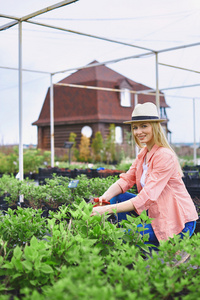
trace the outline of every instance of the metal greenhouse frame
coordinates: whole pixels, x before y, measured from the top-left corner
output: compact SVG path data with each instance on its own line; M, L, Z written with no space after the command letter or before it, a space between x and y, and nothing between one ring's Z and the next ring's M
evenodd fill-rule
M20 180L23 180L23 142L22 121L23 117L22 112L22 71L28 71L49 74L50 80L50 122L51 144L51 166L54 166L54 116L53 112L54 110L53 87L53 81L52 79L55 74L92 67L100 65L105 65L125 60L131 59L135 59L146 56L155 55L155 72L156 76L155 80L156 84L156 89L154 90L142 91L139 93L152 94L156 96L156 104L159 112L160 103L159 78L159 74L158 69L160 65L168 67L177 68L187 71L194 72L199 74L200 71L197 71L183 68L158 62L158 58L159 54L164 52L175 51L179 49L198 46L200 45L200 42L156 51L145 47L141 47L133 44L122 42L107 38L71 30L70 29L54 26L38 22L32 20L32 18L45 13L64 6L74 3L79 0L66 0L53 5L32 13L21 18L13 17L15 16L4 15L0 14L0 17L8 19L12 21L0 27L0 31L8 29L18 24L18 45L19 51L18 64L18 68L0 67L1 68L9 69L18 70L19 78L18 86L19 116L19 170ZM24 69L22 67L22 59L23 61L22 52L22 22L26 22L34 25L46 27L87 37L102 40L107 42L114 43L135 48L146 51L146 52L141 54L130 56L120 58L99 63L94 63L86 66L82 66L59 71L50 73L41 71ZM195 128L195 101L196 97L193 100L193 117L194 139L194 162L196 162L196 151ZM171 89L177 89L187 87L185 86L178 86L180 87L166 88L160 91L165 91ZM137 103L137 99L138 91L129 91L135 95L135 103ZM85 88L102 89L106 90L106 88L90 87L84 87L78 86L76 87ZM121 91L116 89L112 91L120 92ZM192 86L200 86L200 84L195 85L189 85Z

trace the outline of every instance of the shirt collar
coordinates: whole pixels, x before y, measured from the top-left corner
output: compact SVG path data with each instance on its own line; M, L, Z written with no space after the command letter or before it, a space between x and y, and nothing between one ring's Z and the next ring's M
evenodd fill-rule
M155 144L152 148L149 153L147 162L150 160L153 155L157 150L157 149L161 147ZM138 155L138 158L144 158L146 155L148 151L147 147L146 146L143 148L142 149Z

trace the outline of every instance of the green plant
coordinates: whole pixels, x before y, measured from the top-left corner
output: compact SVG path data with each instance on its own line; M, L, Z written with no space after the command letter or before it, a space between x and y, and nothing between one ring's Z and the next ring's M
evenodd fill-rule
M5 197L5 199L10 205L15 204L19 201L19 197L21 193L21 188L23 184L23 182L18 180L12 175L3 175L1 179L0 180L0 191L1 195Z
M45 219L41 218L42 210L35 210L31 208L24 209L18 206L17 210L13 210L8 208L6 215L0 214L0 236L3 241L6 242L6 248L11 249L17 245L22 246L26 243L29 243L32 237L35 236L38 238L42 238L46 232L45 227Z
M25 149L23 152L23 156L24 172L25 174L32 173L36 173L38 172L38 168L41 167L46 161L46 164L50 164L50 159L51 155L50 151L43 151L35 149ZM7 152L0 152L0 173L11 174L15 174L18 172L19 168L18 156L19 156L17 147L14 147L13 149Z
M18 158L17 154L13 153L12 153L8 155L3 154L5 153L0 153L0 173L9 173L13 174L17 172L18 168Z
M69 142L73 142L74 143L71 150L72 154L72 159L73 161L77 161L79 157L79 151L76 147L76 140L77 134L73 132L71 132L69 138Z
M72 203L73 199L72 194L68 186L71 179L67 177L57 176L53 176L53 179L48 179L47 178L45 187L46 191L46 203L51 207L56 208L60 205L66 203L64 204L68 204Z
M133 158L135 153L135 150L134 152L133 148L135 145L135 143L133 137L132 131L125 130L124 133L126 148L126 154L125 156L129 158Z
M30 245L26 244L24 248L17 246L14 248L13 255L10 261L6 260L1 260L1 267L0 276L4 275L6 279L4 282L10 286L11 290L19 289L18 288L20 284L20 289L27 288L36 288L41 287L46 284L53 283L53 278L52 274L54 273L52 267L48 263L48 259L50 255L51 251L47 242L43 240L39 241L33 236L30 241Z
M0 196L3 196L5 201L10 205L17 204L19 201L19 196L22 195L26 204L31 207L37 209L57 208L63 204L67 205L78 199L82 198L89 199L93 197L97 197L102 195L118 178L118 176L110 176L106 178L94 178L88 179L86 175L83 174L76 177L79 182L76 188L70 189L68 186L71 179L67 177L58 176L54 175L52 179L46 179L46 185L36 185L34 181L28 179L21 181L17 179L11 175L4 175L0 180ZM135 187L129 190L131 193L136 193Z
M102 161L103 142L103 138L101 132L99 131L95 133L95 137L92 140L91 148L92 148L94 160L95 161L97 162Z
M113 124L112 123L109 127L109 133L107 137L106 136L104 151L104 159L107 163L107 164L111 162L115 161L116 157L115 156L115 125Z
M14 245L7 240L0 229L0 275L1 279L0 292L0 299L31 300L58 300L66 298L70 300L79 299L88 300L103 299L109 300L136 299L164 299L168 300L173 299L193 300L197 299L200 291L199 283L200 269L199 249L200 243L200 234L195 235L191 238L185 237L182 241L177 236L166 241L160 242L159 251L152 251L148 254L149 249L145 245L136 229L138 223L151 222L144 212L139 218L131 218L124 222L121 227L108 221L108 215L90 217L92 205L79 200L72 205L60 207L59 211L52 213L50 219L45 220L44 224L40 224L44 232L39 236L35 225L26 231L35 231L31 233L25 232L24 237L19 234L26 229L19 227L15 229L15 238L18 243ZM185 251L191 255L189 261L176 267L175 260L182 260L178 251ZM9 212L11 223L16 223L15 214ZM29 220L25 221L24 226L28 227ZM20 210L18 213L24 218L24 214ZM31 213L27 209L25 213ZM5 223L3 218L1 224ZM45 230L47 236L43 235Z
M110 176L106 178L97 178L99 177L88 179L87 176L84 174L77 176L77 178L75 179L79 180L79 182L76 188L71 190L71 194L73 197L74 198L80 197L84 198L89 199L93 197L97 197L103 195L103 194L109 187L111 185L119 178L116 176Z
M92 178L89 182L89 189L92 195L97 197L103 195L106 190L119 178L116 176L110 176L106 178Z
M90 139L87 137L83 135L81 135L81 139L79 147L79 160L82 161L86 162L90 160Z
M49 162L49 153L45 152L47 153L44 152L42 156L42 152L40 150L34 149L33 150L27 149L29 150L24 150L23 158L24 166L24 173L27 174L31 172L36 173L38 172L38 169L43 163L45 161Z
M20 191L24 198L25 202L33 208L36 209L42 209L48 201L48 187L47 187L44 185L36 185L34 181L26 180L25 182L24 180Z
M131 166L133 162L133 159L132 162L124 161L120 161L122 162L117 165L117 169L119 170L126 171L124 172L128 171Z

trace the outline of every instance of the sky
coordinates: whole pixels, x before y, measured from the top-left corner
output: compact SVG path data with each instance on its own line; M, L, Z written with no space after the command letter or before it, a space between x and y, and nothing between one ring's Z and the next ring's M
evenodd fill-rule
M22 76L23 84L22 97L23 109L22 113L23 139L23 144L37 144L37 127L31 124L38 119L50 82L50 73L60 72L52 77L54 83L68 76L79 67L84 66L95 60L102 62L147 53L151 50L158 51L158 59L159 89L163 91L168 105L167 113L169 121L168 127L171 132L171 143L193 143L195 134L196 144L200 143L200 84L200 61L199 57L200 46L186 47L171 51L165 51L171 48L198 43L200 36L200 0L194 0L108 0L79 0L64 7L53 10L31 19L33 21L55 26L112 40L121 42L121 44L102 40L81 35L24 22L22 24L22 65L23 69L39 71L44 73L24 71ZM15 144L19 143L19 108L18 71L11 68L18 68L18 24L6 30L0 31L0 145ZM151 54L137 59L128 59L115 63L109 63L108 67L135 81L154 89L156 88L155 55ZM13 20L1 16L21 17L60 2L55 0L0 0L0 27ZM166 65L179 67L179 69L167 66Z

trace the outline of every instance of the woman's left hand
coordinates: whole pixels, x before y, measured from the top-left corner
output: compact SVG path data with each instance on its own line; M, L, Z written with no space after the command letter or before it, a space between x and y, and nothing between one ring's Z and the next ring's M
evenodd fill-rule
M93 207L93 210L91 216L93 216L99 214L101 215L108 211L107 206L96 206L98 207Z

